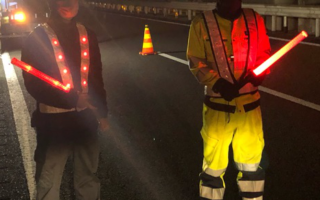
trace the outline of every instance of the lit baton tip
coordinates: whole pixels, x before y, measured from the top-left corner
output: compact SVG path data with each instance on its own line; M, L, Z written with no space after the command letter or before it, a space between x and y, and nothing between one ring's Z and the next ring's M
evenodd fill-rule
M306 31L302 31L301 33L305 38L309 36L308 35Z
M295 37L279 50L270 57L264 62L255 69L253 71L256 76L257 76L262 73L278 60L285 54L289 51L304 39L307 37L308 37L308 35L306 31L303 31Z

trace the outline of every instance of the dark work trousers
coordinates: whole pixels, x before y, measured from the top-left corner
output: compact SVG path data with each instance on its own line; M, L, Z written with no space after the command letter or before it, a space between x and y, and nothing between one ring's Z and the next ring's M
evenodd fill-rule
M74 183L74 187L77 200L98 200L100 197L100 182L95 174L98 168L99 148L98 136L97 133L87 133L83 132L73 133L55 131L41 130L37 130L37 147L35 153L36 168L37 200L60 200L60 189L61 181L66 162L69 156L73 156Z

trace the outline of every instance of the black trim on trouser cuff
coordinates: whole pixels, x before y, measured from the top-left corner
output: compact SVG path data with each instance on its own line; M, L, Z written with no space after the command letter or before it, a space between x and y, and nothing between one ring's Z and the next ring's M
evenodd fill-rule
M229 113L235 113L236 107L237 106L221 104L212 102L209 99L213 97L207 96L205 96L204 103L205 105L214 110L216 110ZM243 106L245 111L246 112L250 111L260 106L260 99L258 99L258 100L251 103L247 104Z
M205 186L212 188L224 188L222 179L220 178L222 177L216 177L206 174L208 173L202 172L199 177L202 181L202 185Z
M241 171L242 172L242 176L240 180L239 178L239 181L245 181L250 180L252 181L265 180L265 172L262 168L258 168L257 171L253 172Z
M240 196L242 197L249 198L256 198L262 196L263 196L263 192L240 192Z

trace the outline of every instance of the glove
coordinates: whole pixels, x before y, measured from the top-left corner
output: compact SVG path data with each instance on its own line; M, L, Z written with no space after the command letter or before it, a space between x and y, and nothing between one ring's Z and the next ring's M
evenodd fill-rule
M220 93L221 97L227 101L231 101L236 97L239 95L238 87L235 85L222 78L219 78L213 87L212 90L216 93Z
M249 72L245 79L249 81L247 82L249 82L256 87L262 84L262 83L266 76L266 73L265 72L257 76L254 74L252 70L250 71Z

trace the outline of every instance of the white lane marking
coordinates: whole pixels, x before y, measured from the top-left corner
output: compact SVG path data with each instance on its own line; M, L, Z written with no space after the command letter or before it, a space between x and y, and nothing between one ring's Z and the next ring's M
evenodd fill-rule
M306 101L283 93L279 92L276 91L262 86L259 86L259 90L261 90L262 91L278 97L284 99L301 105L315 110L320 111L320 105L315 104L311 102Z
M312 46L320 47L320 44L313 43L307 42L300 42L299 44L311 45ZM287 42L291 40L289 39L285 39L281 38L271 37L269 35L269 39L283 41Z
M277 91L261 86L259 86L259 90L263 91L264 92L278 97L284 99L301 105L315 110L320 111L320 105L314 104L314 103L303 100L289 95ZM183 64L188 65L188 61L163 53L159 53L160 56L170 59Z
M30 117L24 97L19 83L14 68L10 62L11 61L9 53L3 53L1 57L8 86L14 118L16 127L16 131L18 136L25 171L30 198L31 200L35 199L36 190L35 181L35 164L33 159L34 155L34 152L36 144L36 135L34 131L30 126Z
M121 14L116 14L124 17L128 17L140 19L152 21L165 23L178 25L185 26L189 27L191 25L189 24L185 24L177 22L173 22L156 19L153 19L141 17L132 16ZM320 44L308 42L300 42L300 44L309 45L313 46L320 47ZM269 39L282 41L286 41L287 42L291 40L289 39L280 38L274 37L270 37L269 35ZM108 13L106 14L110 14L112 13Z
M189 64L187 60L184 60L170 55L165 53L158 52L158 55L162 56L175 61L183 64L188 65Z

